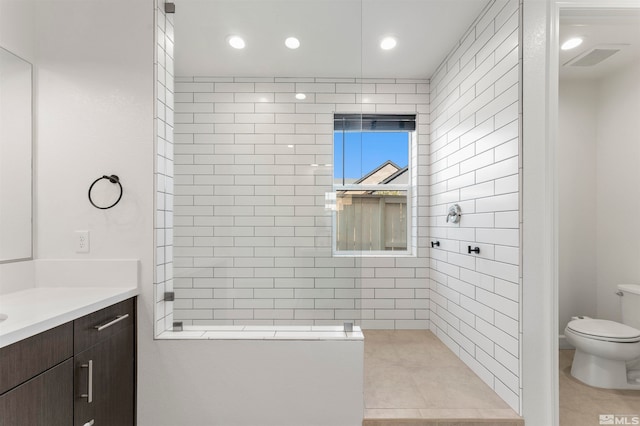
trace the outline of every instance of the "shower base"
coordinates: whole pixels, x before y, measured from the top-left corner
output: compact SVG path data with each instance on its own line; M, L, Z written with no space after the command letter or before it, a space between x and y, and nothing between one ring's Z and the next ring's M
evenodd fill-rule
M426 330L365 330L365 362L364 366L365 384L365 409L363 426L428 426L493 424L503 426L524 426L524 420L511 408L432 333Z

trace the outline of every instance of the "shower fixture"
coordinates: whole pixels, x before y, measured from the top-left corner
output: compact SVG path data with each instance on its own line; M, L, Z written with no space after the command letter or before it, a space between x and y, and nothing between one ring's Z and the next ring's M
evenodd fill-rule
M455 204L449 208L448 213L446 218L446 222L457 223L459 223L461 214L461 210L459 204Z

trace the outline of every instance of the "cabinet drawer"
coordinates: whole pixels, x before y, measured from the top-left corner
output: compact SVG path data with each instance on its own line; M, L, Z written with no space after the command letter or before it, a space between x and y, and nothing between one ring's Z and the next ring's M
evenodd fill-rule
M74 355L90 347L134 325L135 317L135 305L134 303L135 297L95 312L78 319L74 321Z
M0 394L1 394L69 358L73 356L73 328L72 323L67 323L10 345L0 349Z
M74 426L83 426L93 419L96 426L133 426L135 417L135 332L132 326L126 329L78 354L74 358L75 367L74 406ZM88 401L91 394L91 402Z
M0 396L0 426L67 426L73 423L73 401L71 397L73 390L73 361L69 359L61 364L41 374Z

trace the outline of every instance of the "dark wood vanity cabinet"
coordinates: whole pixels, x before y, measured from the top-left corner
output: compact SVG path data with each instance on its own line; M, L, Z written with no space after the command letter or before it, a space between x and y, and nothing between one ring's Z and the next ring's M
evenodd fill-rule
M21 426L28 425L51 426L67 426L73 423L73 403L69 396L73 391L73 364L71 359L63 362L0 396L0 426Z
M68 397L73 393L73 324L67 323L0 349L0 426L11 426L35 425L42 426L66 426L73 423L73 399Z
M135 424L135 338L135 297L0 349L0 426L71 426L126 426Z
M74 322L74 357L75 379L74 412L74 426L94 425L99 426L129 426L134 424L135 379L135 334L134 321L135 317L133 300L130 299L81 318Z

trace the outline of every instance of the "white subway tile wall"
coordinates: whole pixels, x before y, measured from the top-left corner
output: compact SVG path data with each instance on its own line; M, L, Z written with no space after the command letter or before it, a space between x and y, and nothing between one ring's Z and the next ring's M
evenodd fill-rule
M154 279L155 315L155 330L156 336L172 327L173 315L173 302L164 302L164 292L173 290L173 214L174 158L173 137L174 115L174 67L173 63L174 41L174 34L173 15L164 13L164 1L157 0L155 6L156 41L155 58L156 94L157 98L155 119L156 127L156 159L155 172L156 206L155 231L156 262Z
M519 0L496 0L492 1L431 79L431 92L430 203L430 239L440 241L440 246L430 249L430 326L432 331L515 410L521 412L519 299L520 293L520 223L519 216L520 88L518 83L521 64L519 37ZM462 207L462 217L458 224L446 223L448 207L456 203ZM481 248L479 254L468 253L468 246Z
M191 325L333 325L352 319L365 328L408 329L429 327L428 272L429 266L427 244L429 221L428 177L430 112L428 80L292 78L234 78L178 77L175 84L175 158L174 257L175 319ZM411 157L414 191L412 195L415 257L352 258L332 256L332 213L325 208L325 193L332 192L333 112L416 113L418 124L417 146ZM306 100L296 100L295 93L306 93Z

